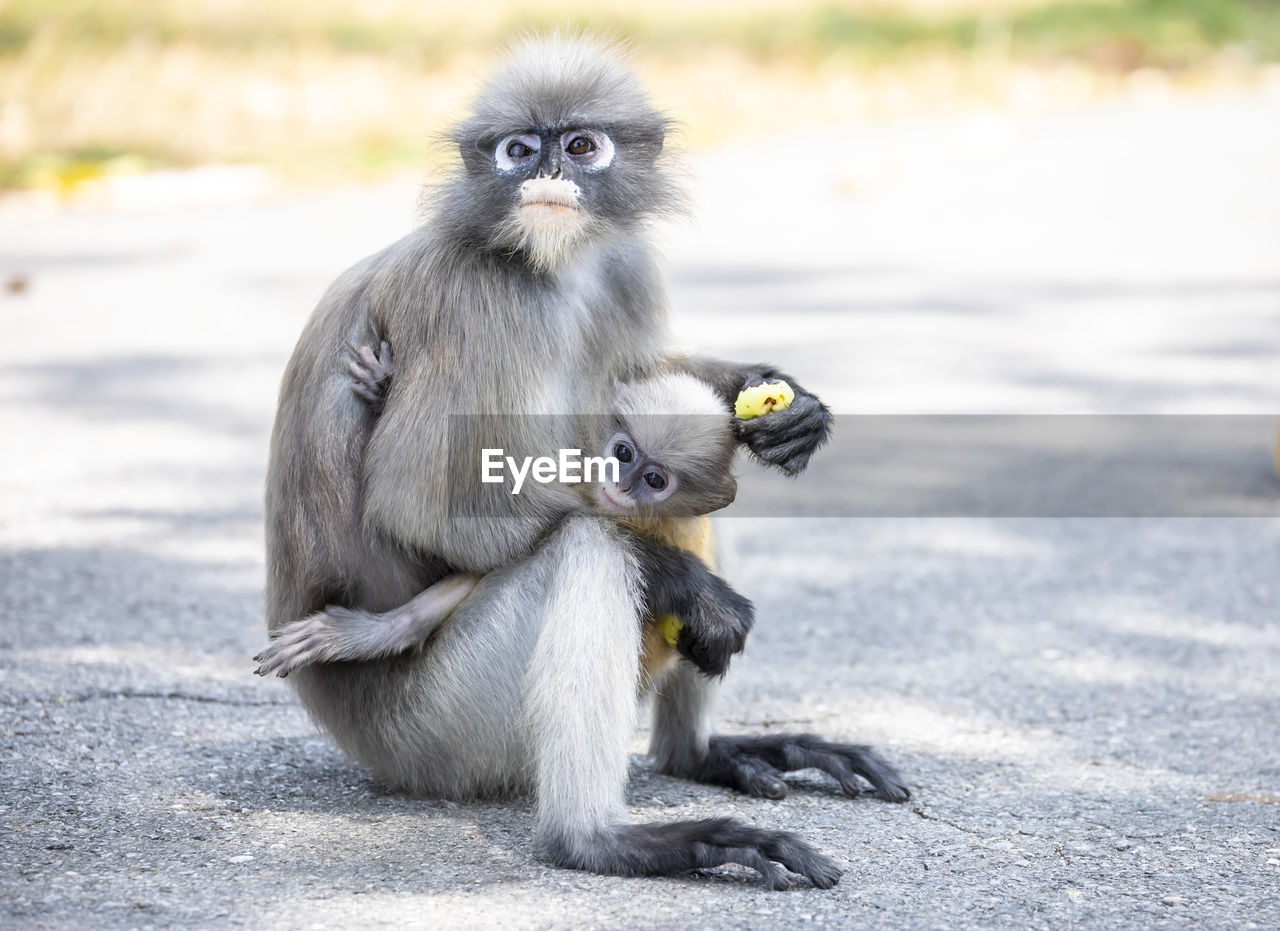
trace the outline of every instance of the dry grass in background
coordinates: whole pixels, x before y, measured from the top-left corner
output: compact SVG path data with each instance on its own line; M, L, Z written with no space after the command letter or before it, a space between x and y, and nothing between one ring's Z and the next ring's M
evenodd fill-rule
M841 4L793 0L657 0L642 5L608 0L474 1L457 5L387 0L12 0L0 6L0 188L43 187L68 193L103 174L208 163L262 163L290 182L311 183L420 167L432 157L432 135L460 112L468 88L500 44L525 28L587 28L632 41L640 68L656 97L690 127L690 142L854 119L978 104L1031 108L1086 98L1138 84L1183 86L1252 80L1280 56L1280 1L1260 0L855 0Z

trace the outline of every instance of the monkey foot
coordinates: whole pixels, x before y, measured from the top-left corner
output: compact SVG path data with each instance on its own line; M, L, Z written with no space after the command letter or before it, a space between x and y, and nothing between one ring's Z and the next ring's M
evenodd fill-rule
M818 888L827 889L837 884L842 872L835 863L794 834L757 828L726 817L696 821L621 825L603 831L586 844L551 844L550 857L556 864L609 875L632 876L671 875L735 863L757 871L772 889L787 889L794 883L791 874L802 877Z
M909 798L909 790L895 769L867 746L832 743L807 734L783 734L766 736L717 736L711 738L707 755L691 770L671 774L701 782L729 787L756 797L779 799L786 797L787 787L781 777L783 773L812 768L820 770L835 778L845 792L856 797L861 791L860 779L865 780L885 799L899 803Z

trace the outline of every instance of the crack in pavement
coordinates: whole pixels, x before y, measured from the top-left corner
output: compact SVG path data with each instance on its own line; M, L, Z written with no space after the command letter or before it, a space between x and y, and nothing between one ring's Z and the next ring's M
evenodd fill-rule
M164 691L141 691L129 689L115 690L100 689L54 695L0 696L0 706L18 707L30 704L67 704L116 699L129 699L172 700L240 707L290 707L294 702L283 701L236 699L190 693L176 690Z

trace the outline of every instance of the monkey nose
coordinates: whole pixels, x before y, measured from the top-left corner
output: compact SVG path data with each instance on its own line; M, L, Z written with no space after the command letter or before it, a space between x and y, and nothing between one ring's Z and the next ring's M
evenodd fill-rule
M550 176L553 180L561 178L562 174L562 170L560 167L556 167L554 171Z

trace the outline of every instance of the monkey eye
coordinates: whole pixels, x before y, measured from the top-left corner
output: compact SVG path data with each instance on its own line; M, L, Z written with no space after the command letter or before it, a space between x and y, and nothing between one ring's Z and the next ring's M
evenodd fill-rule
M655 470L651 470L644 473L643 478L646 484L652 489L656 491L661 491L667 487L668 483L667 477L661 471Z
M634 457L633 451L629 445L623 442L615 443L613 450L614 458L623 463L628 463L632 461Z
M605 168L612 162L615 151L614 144L608 135L600 131L587 129L569 130L561 136L561 145L565 153L574 164L590 170L597 170Z
M528 167L535 159L540 150L541 142L538 136L530 133L507 136L499 142L495 150L495 165L499 171L509 172Z

